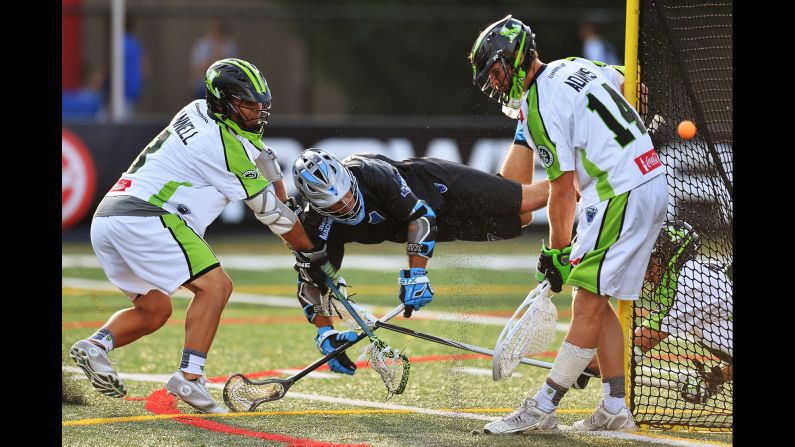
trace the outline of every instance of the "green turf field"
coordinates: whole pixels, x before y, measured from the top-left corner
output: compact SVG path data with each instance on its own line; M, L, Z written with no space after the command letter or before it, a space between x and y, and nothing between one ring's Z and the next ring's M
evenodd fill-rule
M534 442L552 446L601 445L731 445L731 434L658 431L642 431L630 436L604 436L564 431L555 435L518 435L492 436L471 434L490 420L510 412L528 391L535 391L549 371L520 364L516 371L520 376L494 383L490 375L491 359L380 329L378 334L396 348L404 348L412 360L410 382L405 392L388 400L379 375L364 366L352 378L320 370L322 377L307 377L296 383L282 400L261 405L259 412L215 416L193 415L191 407L175 400L164 391L165 380L178 368L184 334L184 317L189 300L174 297L172 318L163 328L131 345L113 351L110 356L118 372L138 374L134 379L125 379L129 392L125 399L112 399L95 392L67 355L73 342L90 335L114 312L129 305L127 298L107 286L103 272L98 268L70 267L63 269L62 310L62 363L64 367L63 446L186 446L311 445L434 446L527 445ZM216 388L211 391L220 402L220 389L230 372L258 373L284 369L300 369L320 357L312 339L316 330L306 322L295 298L295 274L288 263L284 268L259 271L227 269L235 284L235 294L284 297L296 307L289 307L229 302L204 369ZM422 310L508 317L534 285L531 264L504 271L477 269L465 260L486 254L530 255L539 243L523 239L490 244L452 243L439 245L428 269L436 294L432 303ZM391 323L492 349L502 326L480 323L476 317L464 322L395 318ZM397 271L350 270L342 271L358 301L377 306L376 315L397 306ZM586 390L568 392L558 412L559 423L566 426L589 415L600 399L601 385L594 380ZM217 254L290 255L286 248L275 240L262 237L249 240L210 240ZM404 249L397 243L374 246L350 245L347 254L400 255ZM552 298L558 308L561 324L570 322L570 289ZM91 255L89 245L70 244L63 246L64 255ZM455 258L461 260L459 268L433 268L434 262ZM550 351L556 351L565 334L560 330ZM555 353L537 359L552 362Z

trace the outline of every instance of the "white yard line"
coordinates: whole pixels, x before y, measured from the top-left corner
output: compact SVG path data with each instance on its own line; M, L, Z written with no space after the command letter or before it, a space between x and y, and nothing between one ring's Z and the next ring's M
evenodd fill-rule
M513 255L481 254L477 256L449 255L436 255L433 260L434 269L453 268L480 269L502 271L534 271L538 256L524 255ZM291 269L296 259L290 255L218 255L219 262L227 269L262 271L281 269ZM377 271L394 271L405 268L406 259L405 255L346 255L344 261L344 268ZM71 267L101 268L98 260L95 255L62 255L62 268Z
M385 403L313 394L290 392L283 398L290 398L331 403L361 407L408 411L420 414L487 421L495 421L501 417L450 411L436 410L419 407L391 404ZM601 437L647 442L656 444L686 447L713 447L717 445L723 445L723 443L706 443L678 438L661 438L645 436L640 434L617 432L589 432L590 435ZM163 384L169 379L171 375L159 374L145 374L123 373L119 372L119 376L126 380L158 383ZM63 365L62 370L68 372L82 372L80 368ZM224 383L207 383L207 388L223 389ZM574 432L571 426L559 425L561 432ZM480 435L487 439L491 439L489 435ZM79 375L86 380L85 375Z
M505 326L510 318L506 317L499 317L484 315L423 310L412 315L411 319L420 320L433 320L459 322L500 326ZM294 308L301 308L296 298L279 296L233 292L229 302L253 304L273 307ZM69 287L89 290L110 291L121 293L117 288L107 281L63 277L62 282L62 287ZM180 289L172 296L178 298L191 298L192 294L184 289ZM557 331L567 332L571 324L558 322L556 326ZM371 313L375 312L376 306L362 304L363 308Z

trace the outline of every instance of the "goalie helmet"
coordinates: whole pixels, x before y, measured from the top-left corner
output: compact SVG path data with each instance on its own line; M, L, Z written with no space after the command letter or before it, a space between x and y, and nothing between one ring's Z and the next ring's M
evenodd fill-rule
M357 183L356 177L338 160L326 151L310 148L301 153L294 163L293 170L293 179L296 186L310 206L323 215L345 224L356 225L363 220L365 212L362 195ZM348 191L352 192L350 198L335 207L335 205L346 199Z
M665 222L653 248L652 255L659 257L659 263L667 269L672 269L677 271L688 261L695 258L696 253L700 245L700 237L696 231L686 222L682 220L674 220Z
M518 117L527 73L532 63L537 57L535 37L530 28L519 20L515 19L509 15L504 18L492 24L478 36L469 55L469 60L472 66L473 76L473 83L477 86L488 96L502 105L505 114L514 119ZM495 62L499 64L497 74L491 72Z
M206 73L206 98L211 117L217 121L225 123L249 140L256 141L260 140L269 116L272 96L266 81L258 69L252 64L241 59L229 58L214 62L208 69ZM248 125L237 107L232 103L232 99L259 104L258 118L254 124Z

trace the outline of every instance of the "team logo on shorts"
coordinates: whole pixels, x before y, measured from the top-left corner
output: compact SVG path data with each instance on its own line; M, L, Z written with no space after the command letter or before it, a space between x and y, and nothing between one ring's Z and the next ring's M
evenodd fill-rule
M439 192L443 194L447 192L448 188L447 186L441 183L434 183L435 187L439 190Z
M554 162L554 157L551 151L547 147L542 145L537 145L537 151L545 168L549 168Z
M184 204L178 204L177 207L178 212L184 215L192 213L191 212L190 208Z
M593 207L589 207L585 209L586 215L586 219L588 224L592 223L593 220L597 212L597 208Z
M242 175L247 178L251 179L255 179L257 178L259 174L257 170L247 170L249 171L245 171Z

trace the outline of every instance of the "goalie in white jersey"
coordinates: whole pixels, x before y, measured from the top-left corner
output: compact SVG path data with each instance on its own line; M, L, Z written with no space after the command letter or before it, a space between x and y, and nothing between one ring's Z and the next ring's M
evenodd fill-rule
M226 413L226 409L218 405L207 392L203 375L205 360L219 324L221 313L232 292L232 283L203 237L206 228L231 201L243 200L254 212L256 217L282 238L295 250L311 250L312 246L295 214L283 202L286 198L281 172L274 153L261 140L269 112L272 96L265 79L254 65L239 59L224 59L211 64L206 75L207 99L194 101L180 110L165 129L149 143L107 194L96 210L91 227L92 245L109 280L131 298L133 307L118 311L91 337L73 344L70 355L84 371L99 392L112 397L124 397L127 389L108 361L108 351L128 344L162 327L173 312L170 297L181 285L195 294L186 314L184 347L180 367L166 385L168 390L198 410L209 413Z
M474 84L501 105L507 116L519 120L515 140L499 174L525 184L533 183L534 155L539 156L547 172L549 184L549 246L543 245L536 278L549 280L553 291L560 292L564 283L574 286L574 295L572 324L548 378L534 397L528 397L515 412L484 427L487 433L507 433L531 430L542 431L557 430L556 409L560 401L596 354L602 367L604 398L591 417L573 425L579 429L633 430L636 426L625 402L623 359L623 339L618 317L608 301L610 297L626 300L637 300L653 245L664 220L668 197L664 171L641 119L635 110L623 97L623 68L573 57L544 64L538 58L534 35L528 26L509 15L487 27L475 41L470 54ZM578 194L580 198L577 240L571 240Z

